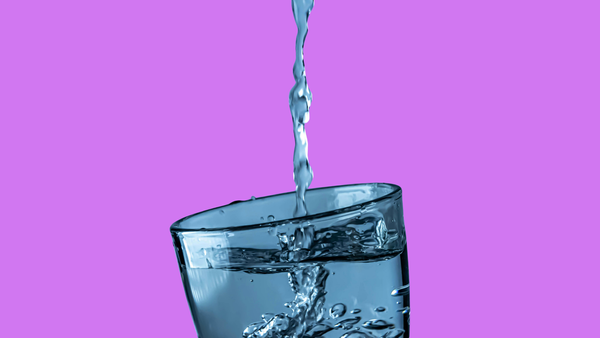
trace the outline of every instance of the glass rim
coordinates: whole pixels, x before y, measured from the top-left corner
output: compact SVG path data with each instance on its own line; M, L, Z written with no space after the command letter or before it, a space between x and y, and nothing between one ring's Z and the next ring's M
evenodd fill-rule
M393 190L379 197L371 199L344 207L298 217L294 217L270 221L266 220L263 222L243 225L242 224L230 227L210 228L201 227L199 228L181 228L177 225L188 219L199 216L204 213L226 207L234 203L247 203L253 201L252 199L240 201L235 201L228 204L204 210L182 218L174 222L170 227L170 231L179 233L188 232L210 232L248 230L262 228L266 226L276 226L282 224L305 221L322 218L345 213L357 210L367 205L391 199L394 195L398 194L402 197L402 188L395 183L360 183L320 187L307 190L307 192L312 191L349 187L362 186L373 186L377 187L381 185L391 187ZM295 194L295 191L276 194L258 197L254 200L273 198L285 195Z

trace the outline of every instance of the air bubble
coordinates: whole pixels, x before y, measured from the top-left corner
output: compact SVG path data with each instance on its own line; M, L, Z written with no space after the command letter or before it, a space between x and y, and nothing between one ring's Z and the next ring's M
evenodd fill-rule
M402 329L395 329L391 331L390 331L385 334L384 334L382 338L399 338L406 332Z
M378 307L374 310L377 312L382 312L386 311L386 308L384 307Z
M352 318L349 318L341 321L337 323L334 327L337 328L342 328L346 330L350 329L351 328L361 320L361 317L356 317Z
M409 288L409 284L397 289L394 289L391 293L392 296L401 296L408 295L410 291Z
M272 215L269 215L268 217L268 221L274 221L275 219L276 218Z
M365 322L363 325L364 328L370 330L381 330L390 328L394 328L394 324L389 323L384 320L380 319L373 319Z
M250 282L254 282L254 280L252 279L250 279Z
M333 305L330 310L330 317L334 319L343 316L346 312L346 306L342 303L336 303L338 304Z

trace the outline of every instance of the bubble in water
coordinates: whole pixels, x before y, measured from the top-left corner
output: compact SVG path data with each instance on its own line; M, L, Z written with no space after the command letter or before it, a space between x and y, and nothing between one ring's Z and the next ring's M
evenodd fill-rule
M275 219L276 218L272 215L269 215L268 217L268 221L274 221Z
M365 322L363 325L364 328L370 330L381 330L390 328L394 328L394 324L389 323L384 320L380 319L373 319Z
M397 310L397 312L400 312L404 314L408 314L410 313L410 309L408 306Z
M393 330L388 332L381 337L383 338L399 338L406 332L402 329L395 329Z
M346 312L346 306L342 303L336 303L338 304L333 305L330 310L330 317L334 319L343 316Z
M353 314L357 314L361 312L361 309L355 309L350 312Z
M386 308L384 307L378 307L374 310L377 312L382 312L386 311Z
M334 325L336 326L333 327L338 328L342 328L346 330L350 329L362 319L361 317L355 317L353 318L349 318L341 321Z
M253 282L255 280L251 279L250 278L250 282Z
M392 296L401 296L408 295L410 290L409 291L409 286L408 284L398 289L394 289L391 293Z
M316 325L311 329L311 330L307 332L307 337L321 337L328 332L333 330L334 328L331 324L327 323L321 323Z

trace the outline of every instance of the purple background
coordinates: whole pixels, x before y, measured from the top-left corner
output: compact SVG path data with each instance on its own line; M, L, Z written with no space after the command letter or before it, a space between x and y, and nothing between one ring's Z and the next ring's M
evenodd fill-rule
M194 337L195 333L180 279L168 227L179 217L236 200L292 190L293 133L287 95L292 85L295 28L289 0L251 1L3 1L0 7L1 286L0 291L1 337ZM599 337L599 254L600 34L599 1L380 1L318 0L310 19L305 58L314 100L307 129L315 178L312 187L374 181L391 182L403 186L410 262L413 337Z

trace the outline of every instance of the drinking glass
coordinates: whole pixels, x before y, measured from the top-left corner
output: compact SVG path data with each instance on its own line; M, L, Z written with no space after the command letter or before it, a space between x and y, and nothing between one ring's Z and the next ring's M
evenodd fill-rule
M329 187L307 190L306 197L308 215L294 218L295 192L235 202L186 217L174 223L170 229L186 296L198 336L202 338L357 338L362 337L409 338L410 317L408 263L401 188L393 184L373 183Z

